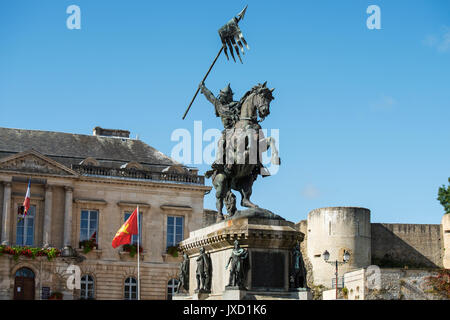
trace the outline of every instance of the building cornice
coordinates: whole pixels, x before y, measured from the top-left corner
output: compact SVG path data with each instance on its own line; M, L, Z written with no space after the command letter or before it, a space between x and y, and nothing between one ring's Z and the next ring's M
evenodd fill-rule
M185 211L191 212L193 211L192 207L188 206L184 206L168 204L164 204L166 205L161 205L160 208L164 211L182 211L187 212Z
M135 207L139 206L141 208L150 208L151 206L150 204L146 203L138 202L124 201L120 201L116 204L120 207Z
M80 198L76 198L72 201L78 204L86 204L103 205L107 205L107 201L106 201L102 199L94 199Z

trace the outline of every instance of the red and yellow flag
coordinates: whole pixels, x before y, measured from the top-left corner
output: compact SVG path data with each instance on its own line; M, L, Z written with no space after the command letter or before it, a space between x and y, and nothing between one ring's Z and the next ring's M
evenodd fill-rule
M125 222L117 232L113 240L112 241L112 247L115 248L121 245L130 243L132 238L132 235L137 235L138 233L137 213L137 209L135 209L128 219Z

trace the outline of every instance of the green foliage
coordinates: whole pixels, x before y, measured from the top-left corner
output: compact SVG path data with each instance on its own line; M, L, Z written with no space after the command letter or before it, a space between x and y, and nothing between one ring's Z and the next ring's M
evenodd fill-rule
M130 257L134 257L136 255L137 251L137 245L135 244L126 244L123 246L123 250L126 252L129 252L130 256ZM141 245L139 248L139 252L142 253L143 250Z
M348 299L348 288L344 287L344 289L343 287L341 291L342 293L344 298L347 299Z
M322 285L315 285L313 284L310 286L313 297L313 300L322 300L322 294L326 287Z
M178 248L175 246L171 246L167 248L167 253L174 257L178 257Z
M439 188L438 192L438 196L437 199L444 208L445 214L449 214L450 212L450 185L446 188L444 184L443 186ZM450 177L448 180L450 184Z
M93 250L93 249L97 247L97 244L95 240L93 239L88 240L80 241L79 246L83 248L83 252L86 254Z

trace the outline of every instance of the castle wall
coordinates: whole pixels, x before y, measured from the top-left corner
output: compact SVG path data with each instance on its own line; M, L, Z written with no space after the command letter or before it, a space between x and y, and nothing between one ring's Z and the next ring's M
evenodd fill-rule
M442 243L443 247L443 254L442 252L443 258L443 267L447 269L450 269L450 214L445 214L442 219L442 235L443 239Z
M372 250L372 264L382 267L402 267L407 266L410 268L431 268L442 267L441 225L421 224L389 224L373 223L371 226L372 238L371 242Z

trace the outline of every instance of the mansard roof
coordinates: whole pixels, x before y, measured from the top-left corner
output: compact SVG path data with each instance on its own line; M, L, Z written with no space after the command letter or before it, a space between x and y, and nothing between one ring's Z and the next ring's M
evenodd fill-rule
M70 168L73 165L77 165L86 158L92 158L98 161L101 166L106 167L119 167L130 162L138 162L146 168L154 170L162 170L168 166L177 165L181 165L164 154L140 140L132 139L121 137L75 134L69 133L45 131L7 128L0 128L0 158L2 158L33 149L46 156Z

